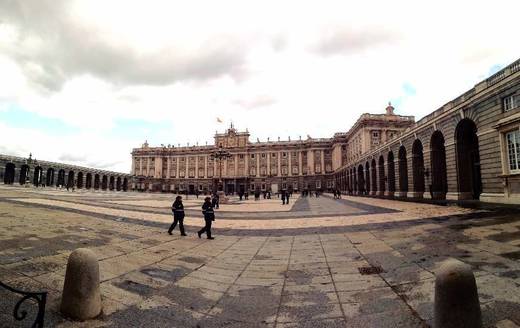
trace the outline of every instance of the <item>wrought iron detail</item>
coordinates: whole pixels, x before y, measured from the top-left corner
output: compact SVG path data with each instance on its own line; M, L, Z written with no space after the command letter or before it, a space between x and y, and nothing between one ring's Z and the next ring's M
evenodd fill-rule
M35 301L38 306L38 312L36 316L35 320L31 326L33 328L43 328L44 324L45 306L46 306L47 292L28 292L16 289L5 284L0 281L0 286L7 290L16 294L22 295L22 297L15 305L13 312L13 316L17 321L21 321L26 319L27 315L27 311L22 309L23 303L29 300Z

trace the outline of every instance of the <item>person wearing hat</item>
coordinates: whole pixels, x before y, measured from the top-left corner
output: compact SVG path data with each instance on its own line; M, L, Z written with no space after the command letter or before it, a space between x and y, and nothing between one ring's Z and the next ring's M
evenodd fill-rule
M202 229L198 231L198 237L200 238L203 233L207 233L207 239L213 239L215 238L211 236L211 229L212 223L215 219L214 210L212 202L210 197L206 197L205 200L204 204L202 206L202 212L204 216L205 224L205 225Z
M187 236L184 229L183 221L185 216L183 203L182 202L182 198L180 195L175 198L175 200L172 205L172 210L174 218L174 220L168 231L169 234L172 235L172 232L175 228L178 222L181 235L182 236Z

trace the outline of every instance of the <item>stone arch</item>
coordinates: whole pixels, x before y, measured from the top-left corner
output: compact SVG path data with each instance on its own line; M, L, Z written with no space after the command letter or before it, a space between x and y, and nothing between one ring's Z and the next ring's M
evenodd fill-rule
M390 151L387 156L387 168L388 174L387 172L388 182L388 190L390 193L394 193L396 189L395 172L394 156L392 151Z
M89 171L86 175L85 184L85 188L87 189L91 189L92 187L92 175Z
M33 178L33 185L37 187L43 183L43 171L41 167L40 166L36 166L34 169Z
M76 185L78 189L82 189L83 187L83 172L78 172L77 176L77 180Z
M54 168L49 168L47 169L46 180L46 186L50 186L54 185L54 182L55 172Z
M378 190L380 195L384 195L384 193L386 190L385 178L384 159L383 155L382 154L379 158L378 163L378 176L379 188Z
M70 170L68 175L67 182L67 187L69 188L73 188L75 184L74 183L74 171Z
M24 185L27 181L27 179L29 175L29 167L27 164L23 164L21 167L20 173L19 182L20 185Z
M365 190L365 184L364 169L362 164L360 164L357 169L357 173L358 189L359 194L364 194Z
M377 189L377 173L376 160L374 159L372 159L371 164L371 171L370 169L371 177L371 188L372 194L374 194L375 196Z
M4 184L13 184L15 180L16 165L13 163L10 162L6 164L4 174Z
M127 191L128 189L128 178L125 177L123 180L123 184L122 187L123 191Z
M431 165L431 193L432 199L445 199L447 191L447 174L446 161L445 140L443 134L437 130L432 134L430 143Z
M65 171L64 169L60 169L58 172L57 186L61 187L65 186Z
M115 180L114 176L110 176L109 179L109 190L114 190L115 186Z
M368 160L365 165L365 190L366 194L369 194L371 190L371 177L370 164Z
M412 145L412 168L413 186L413 190L415 194L414 197L422 197L422 193L424 193L425 189L424 168L424 164L423 147L422 142L417 138Z
M473 120L465 118L460 121L457 126L455 132L457 173L458 183L459 199L479 199L482 189L479 149L479 143L477 133L477 127Z
M120 176L118 176L116 182L116 189L117 191L121 191L122 187L122 181Z
M102 190L106 190L108 187L108 177L105 175L103 175L102 178L101 188Z
M100 178L99 174L95 174L94 179L94 189L96 190L100 189Z
M409 192L408 191L408 176L407 155L406 147L402 146L399 148L398 155L398 160L399 182L399 188L400 192L405 193Z

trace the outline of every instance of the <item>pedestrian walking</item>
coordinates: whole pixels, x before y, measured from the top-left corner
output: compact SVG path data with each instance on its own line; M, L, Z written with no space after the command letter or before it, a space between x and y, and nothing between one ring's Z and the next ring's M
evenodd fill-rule
M286 204L289 204L289 199L292 193L291 191L287 191L286 194Z
M186 236L185 230L184 228L183 221L185 216L183 203L182 202L182 197L178 195L172 205L172 210L174 218L174 220L168 231L169 234L172 235L172 232L175 228L178 223L179 225L179 229L181 233L181 236Z
M214 221L215 220L214 209L212 205L212 202L210 197L206 197L205 200L204 204L202 206L202 213L204 217L205 222L205 226L200 230L197 232L199 239L203 233L207 233L207 239L213 239L215 238L211 236L211 231L212 221Z
M282 190L281 195L282 205L285 205L286 198L286 194L285 190Z

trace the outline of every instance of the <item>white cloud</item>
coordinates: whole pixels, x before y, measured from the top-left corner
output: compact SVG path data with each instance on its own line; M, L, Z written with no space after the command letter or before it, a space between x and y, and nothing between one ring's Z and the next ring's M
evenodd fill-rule
M517 17L520 5L517 1L498 0L491 6L477 2L461 1L412 2L406 1L323 2L235 1L152 1L142 2L114 1L66 1L34 0L1 2L0 10L0 111L12 106L60 120L78 132L65 138L47 136L43 131L15 128L13 122L1 122L1 138L16 135L1 151L24 154L37 148L39 158L53 160L76 159L77 164L105 166L125 171L130 167L130 150L149 137L157 144L211 143L215 129L223 130L225 125L216 125L216 117L232 120L239 129L249 128L253 140L280 137L327 137L338 131L347 131L362 112L383 112L388 100L403 98L396 112L421 117L464 92L486 76L493 65L508 65L519 57L520 44L516 41ZM110 133L121 119L139 120L174 127L171 131L151 131L129 127L124 141ZM417 92L404 98L403 83L409 83Z

